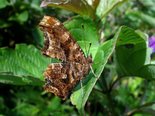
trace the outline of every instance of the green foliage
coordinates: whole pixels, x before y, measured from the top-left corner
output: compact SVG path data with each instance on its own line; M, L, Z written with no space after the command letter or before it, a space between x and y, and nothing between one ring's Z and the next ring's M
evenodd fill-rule
M42 116L53 115L58 115L62 116L62 115L66 116L70 114L75 114L76 116L76 112L73 109L73 107L69 106L69 102L64 103L62 104L60 99L56 97L48 96L47 96L42 93L41 94L42 89L38 87L26 86L20 86L22 87L14 86L10 86L9 92L10 91L11 91L16 94L11 94L8 92L3 92L3 95L1 95L0 100L1 105L0 106L0 115L8 115L23 116L27 115L34 116L38 115ZM6 90L6 86L2 85L1 86L1 91L4 90L2 91ZM4 95L8 95L6 99L4 96Z
M13 51L13 49L6 48L2 48L0 51L1 56L0 59L0 60L4 62L0 62L0 76L3 78L0 78L0 82L8 83L18 85L23 85L27 84L34 85L42 85L42 84L41 80L43 79L42 76L42 74L46 67L50 62L50 60L41 55L41 53L35 47L31 45L28 46L24 44L22 45L16 45L16 47ZM41 81L39 82L38 78ZM36 79L37 77L38 79ZM5 78L7 79L4 79Z
M35 31L37 26L39 22L39 18L41 18L43 13L43 11L39 6L39 1L37 2L34 0L28 0L27 2L25 1L17 0L11 1L13 0L1 0L0 13L0 46L6 46L15 47L15 44L18 43L27 43L37 45L35 46L41 45L40 39L36 39L32 36L39 34ZM30 1L31 3L31 4L29 3ZM22 36L25 35L27 36ZM32 15L33 14L35 15Z
M8 5L9 5L8 1L6 0L1 0L0 3L0 9L4 8Z
M64 23L65 27L69 30L73 37L77 40L78 44L79 44L85 53L86 57L87 56L90 54L91 54L93 58L94 58L98 48L99 44L99 38L98 31L96 27L96 24L92 21L94 20L87 19L89 18L84 19L81 17L75 17L75 18L71 20ZM88 49L89 49L90 53L88 55ZM91 42L91 47L90 45Z
M87 18L83 19L82 17L75 17L75 18L69 21L65 22L65 24L64 24L66 28L70 31L74 38L78 41L87 41L92 42L92 45L98 45L99 43L99 39L98 30L97 30L95 22L93 22L93 20Z
M79 115L74 107L74 105L80 114L81 115L128 115L126 116L137 115L142 116L155 115L155 92L154 80L155 70L155 65L152 58L153 57L151 49L148 45L149 40L147 35L155 35L154 29L155 21L154 23L155 17L154 0L135 0L131 1L123 0L56 0L45 0L41 3L35 0L13 0L1 0L0 3L0 70L0 92L0 115L15 115L23 116L27 115L34 116L39 115L43 116L52 115L66 116L71 115ZM44 83L43 72L46 68L48 64L55 62L55 60L47 58L41 55L40 49L43 44L43 35L37 26L41 16L48 14L52 14L64 20L75 14L59 9L53 9L53 7L69 10L82 16L74 16L64 23L65 26L76 40L84 52L86 56L92 55L93 63L90 73L75 87L71 94L70 99L63 101L52 94L43 92L42 87ZM49 9L44 9L39 6L46 7L47 5Z
M28 20L28 11L23 11L23 12L19 14L15 14L14 16L9 17L9 19L7 20L12 21L16 21L20 23L21 24L22 24Z

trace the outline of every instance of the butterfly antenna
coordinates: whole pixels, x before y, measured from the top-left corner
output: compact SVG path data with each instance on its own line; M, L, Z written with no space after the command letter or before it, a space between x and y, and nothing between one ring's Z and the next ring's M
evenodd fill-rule
M81 25L83 30L84 42L86 54L84 54L88 57L90 51L91 43L90 43L88 48L86 42L86 41L85 28L83 24Z
M87 53L87 57L90 53L90 49L92 44L90 43L89 42L89 47Z

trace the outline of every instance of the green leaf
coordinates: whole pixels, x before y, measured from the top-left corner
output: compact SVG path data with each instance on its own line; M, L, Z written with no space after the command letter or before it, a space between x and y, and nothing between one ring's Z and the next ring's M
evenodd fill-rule
M28 11L23 11L23 12L18 15L17 14L17 18L21 23L22 21L22 23L27 21L28 19Z
M151 57L150 47L149 49L146 40L146 36L145 36L141 33L138 31L134 31L133 29L123 26L120 28L120 32L118 38L115 54L116 66L117 71L119 76L137 76L142 77L146 79L154 79L155 70L154 69L154 65L152 64L150 64L150 55Z
M137 72L138 74L137 75L144 78L152 80L155 80L155 64L147 64L149 65L145 65L140 68Z
M99 18L100 16L100 19L102 19L110 12L116 7L123 3L127 1L128 0L100 0L100 1L96 10L96 14Z
M75 17L73 19L68 21L64 23L65 27L70 31L73 36L78 41L90 41L95 44L99 44L99 39L98 30L97 30L95 22L89 18Z
M96 27L96 24L90 19L84 19L81 17L75 17L75 18L64 23L65 27L68 29L71 34L81 47L85 53L87 53L90 47L90 52L93 56L93 58L99 45L99 38L98 31ZM88 54L85 55L88 56ZM91 47L90 45L91 42Z
M135 75L136 71L142 66L145 64L149 63L150 59L151 58L147 56L146 52L147 48L147 43L146 45L145 39L138 35L133 29L123 26L119 29L121 30L119 34L118 39L115 55L116 61L116 65L117 71L119 76L130 76Z
M6 0L0 0L0 9L4 8L8 5L9 5L8 1Z
M9 16L9 21L16 21L22 24L23 23L27 21L28 19L28 11L24 11L20 13L17 13L14 15L10 17Z
M76 108L80 111L78 112L83 113L83 109L86 102L92 90L95 85L95 84L99 78L103 70L106 63L107 63L108 59L112 53L114 49L116 41L116 37L115 39L110 40L104 43L100 46L99 46L93 62L93 72L92 72L87 76L82 85L82 87L77 87L77 90L72 93L71 97L71 101L73 105L76 105Z
M43 36L44 38L42 31L37 27L33 30L32 34L35 41L35 44L38 45L43 46L44 40Z
M30 85L37 86L41 86L45 83L39 79L33 77L27 76L17 76L9 74L6 74L0 73L0 83L8 84L17 85Z
M28 46L24 44L19 44L18 46L17 44L15 50L8 48L1 48L0 51L0 61L3 61L1 62L0 63L0 82L15 84L19 85L21 81L21 85L31 84L33 85L38 84L36 85L41 85L43 80L43 72L47 66L50 62L50 59L45 58L43 55L41 55L40 51L33 46L31 45ZM40 83L39 81L40 79ZM8 74L9 73L11 74ZM16 80L18 81L15 81Z
M51 7L55 7L64 9L77 13L81 15L84 15L94 17L94 14L95 10L84 0L44 0L43 2L42 0L41 6L44 7L48 6Z

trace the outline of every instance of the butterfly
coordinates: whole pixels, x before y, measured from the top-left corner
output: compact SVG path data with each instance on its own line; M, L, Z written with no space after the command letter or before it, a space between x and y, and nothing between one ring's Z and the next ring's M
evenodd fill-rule
M60 21L53 17L48 16L44 16L40 23L39 24L40 29L43 31L44 37L44 46L42 49L42 54L51 58L54 58L59 60L62 62L56 63L50 63L44 73L45 80L45 84L44 87L45 91L50 92L61 98L65 100L67 98L71 91L75 86L81 80L88 74L90 70L90 66L92 65L92 60L91 56L85 57L84 53L80 47L77 43L73 38L70 33L64 26Z

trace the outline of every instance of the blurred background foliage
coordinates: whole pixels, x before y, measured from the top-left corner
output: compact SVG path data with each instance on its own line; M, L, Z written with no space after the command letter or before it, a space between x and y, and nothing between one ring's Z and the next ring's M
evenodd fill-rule
M151 80L147 80L143 78L136 77L132 77L116 78L116 70L114 65L115 61L111 56L104 70L100 76L105 78L99 78L89 97L88 101L86 102L85 111L86 115L100 116L104 114L109 116L113 115L116 116L118 115L151 116L155 115L155 82ZM38 24L44 15L51 15L56 17L63 21L72 17L76 15L75 13L60 9L48 7L48 8L40 8L41 1L37 0L0 0L0 47L2 48L7 47L13 49L15 49L16 44L22 44L33 45L39 50L42 46L43 40L43 36L38 28ZM25 115L34 116L38 115L43 116L58 116L79 115L77 110L72 104L71 106L70 100L63 101L59 98L55 97L51 94L45 94L43 91L42 86L30 86L26 85L22 86L0 83L0 115L3 116L27 116ZM149 37L155 35L155 0L130 0L120 5L107 15L103 22L107 22L103 23L101 41L109 40L115 35L116 31L120 26L125 25L133 28L134 29L138 29L148 34ZM45 69L48 63L47 61L42 68Z

